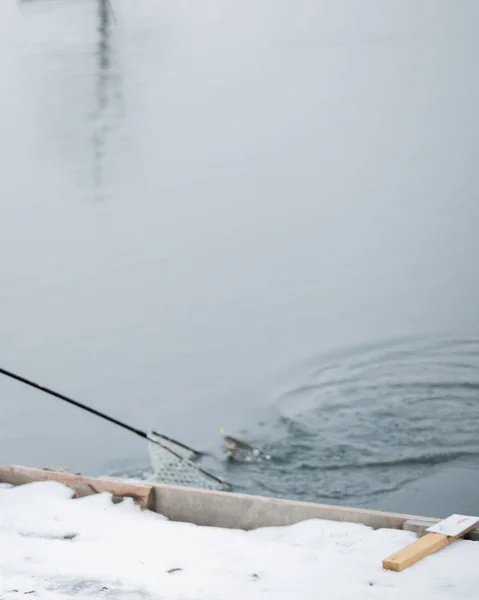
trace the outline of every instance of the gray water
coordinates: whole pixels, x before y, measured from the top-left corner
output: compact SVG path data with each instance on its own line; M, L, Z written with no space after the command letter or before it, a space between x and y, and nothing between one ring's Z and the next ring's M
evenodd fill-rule
M213 454L205 465L244 492L436 514L478 509L477 460L479 453L479 172L479 83L476 73L478 4L464 1L256 1L112 0L114 15L96 0L39 0L0 3L0 153L1 185L0 242L0 365L144 429L153 428ZM0 381L0 456L2 462L62 466L88 473L143 474L149 465L146 444L138 437L4 377ZM268 464L227 465L222 456L220 429L268 449L274 458Z

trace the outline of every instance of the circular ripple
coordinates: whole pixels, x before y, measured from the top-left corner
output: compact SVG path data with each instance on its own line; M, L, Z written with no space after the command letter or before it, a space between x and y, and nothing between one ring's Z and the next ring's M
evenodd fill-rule
M271 463L244 468L236 467L229 473L243 491L310 500L342 502L360 504L373 496L398 489L408 482L424 476L452 461L466 460L479 454L479 339L435 340L410 340L365 347L314 358L307 362L297 375L297 383L275 400L273 410L277 417L261 432L255 432L255 443L265 446L274 458Z
M273 400L268 418L253 430L231 433L272 455L272 460L261 463L234 464L223 461L219 450L205 467L233 484L235 491L323 502L343 503L358 506L381 494L400 489L408 483L431 474L453 461L466 461L479 455L479 339L453 339L403 340L355 348L312 358L296 370L294 384ZM127 475L146 477L147 472L136 469Z

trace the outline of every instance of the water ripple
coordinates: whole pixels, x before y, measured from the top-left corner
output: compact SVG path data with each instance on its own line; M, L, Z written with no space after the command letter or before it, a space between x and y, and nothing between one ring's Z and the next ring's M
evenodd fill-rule
M261 493L319 501L329 500L362 502L368 497L395 490L449 463L469 460L479 455L477 435L479 424L479 339L420 340L408 339L350 349L308 360L298 371L295 384L275 399L270 427L258 434L250 432L255 442L266 447L274 458L271 464L250 466L247 476L238 470L232 472L243 491L256 493L260 490L257 481L261 480Z
M221 461L218 447L212 470L232 482L236 491L313 501L361 505L369 499L394 491L447 465L477 458L479 454L479 340L415 340L409 339L351 349L311 359L297 369L294 384L273 400L269 420L238 435L272 455L272 460L261 463L234 464Z

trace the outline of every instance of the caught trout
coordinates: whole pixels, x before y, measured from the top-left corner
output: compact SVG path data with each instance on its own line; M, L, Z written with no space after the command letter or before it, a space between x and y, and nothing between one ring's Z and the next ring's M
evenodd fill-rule
M219 431L222 433L227 450L227 457L229 460L233 460L241 462L256 462L264 460L270 460L271 456L263 453L259 449L255 448L249 444L231 436L225 435L223 428Z

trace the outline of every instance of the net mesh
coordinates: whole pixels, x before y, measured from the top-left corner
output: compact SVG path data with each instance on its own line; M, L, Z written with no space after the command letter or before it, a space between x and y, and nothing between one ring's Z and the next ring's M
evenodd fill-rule
M162 483L199 488L215 490L227 490L230 486L225 482L218 480L213 476L204 471L193 461L201 456L193 450L176 443L172 440L166 438L155 432L148 432L148 448L150 457L150 461L156 478Z

